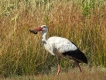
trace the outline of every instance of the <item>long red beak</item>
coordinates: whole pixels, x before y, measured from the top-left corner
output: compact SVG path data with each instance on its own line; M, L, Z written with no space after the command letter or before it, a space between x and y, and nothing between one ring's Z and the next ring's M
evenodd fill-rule
M39 31L42 31L42 27L39 27L33 30Z
M42 27L39 27L33 30L30 29L29 31L32 33L36 34L40 31L42 31Z

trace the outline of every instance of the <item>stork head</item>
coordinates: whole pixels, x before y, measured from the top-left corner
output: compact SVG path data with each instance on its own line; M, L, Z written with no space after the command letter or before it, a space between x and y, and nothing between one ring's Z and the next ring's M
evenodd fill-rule
M43 32L47 32L48 31L48 27L45 25L43 25L39 27L32 30L30 29L29 31L32 33L36 34L41 31Z

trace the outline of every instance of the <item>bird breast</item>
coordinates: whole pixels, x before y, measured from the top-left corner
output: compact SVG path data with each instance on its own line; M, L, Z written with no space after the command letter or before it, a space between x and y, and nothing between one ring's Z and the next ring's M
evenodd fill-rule
M53 53L53 49L52 45L47 42L44 44L45 49L53 55L56 55Z

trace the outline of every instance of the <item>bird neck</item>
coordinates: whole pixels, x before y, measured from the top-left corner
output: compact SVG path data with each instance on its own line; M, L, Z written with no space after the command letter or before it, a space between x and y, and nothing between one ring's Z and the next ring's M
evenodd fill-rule
M45 41L46 42L47 38L46 40L46 36L47 32L46 31L42 31L42 41Z

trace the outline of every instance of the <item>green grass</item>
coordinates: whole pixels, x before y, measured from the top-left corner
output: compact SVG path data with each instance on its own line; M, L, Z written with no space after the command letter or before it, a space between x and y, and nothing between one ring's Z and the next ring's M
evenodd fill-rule
M106 74L105 76L106 70L106 68L98 67L93 67L92 69L85 67L83 67L83 72L82 73L78 71L80 70L76 68L68 71L69 72L65 72L59 73L61 74L57 76L56 74L42 75L41 74L34 76L36 75L31 75L29 76L30 75L24 76L26 75L22 76L13 76L6 78L5 78L1 76L2 77L0 79L5 80L105 80L106 78Z
M61 0L53 0L55 1L47 0L16 0L0 0L0 52L0 75L2 75L6 77L8 77L12 75L30 75L45 74L45 75L50 73L52 67L57 68L57 62L56 57L53 56L46 51L45 50L41 42L41 32L37 35L30 34L29 31L30 28L34 28L43 25L41 24L46 24L49 28L49 32L47 36L49 37L52 36L59 36L67 38L75 43L84 53L87 57L89 62L87 66L102 66L106 67L106 35L106 1L104 0L76 0L70 0L72 1L66 0L67 1ZM68 71L65 69L73 69L75 68L74 63L70 62L69 60L63 59L62 58L61 65L62 69Z

